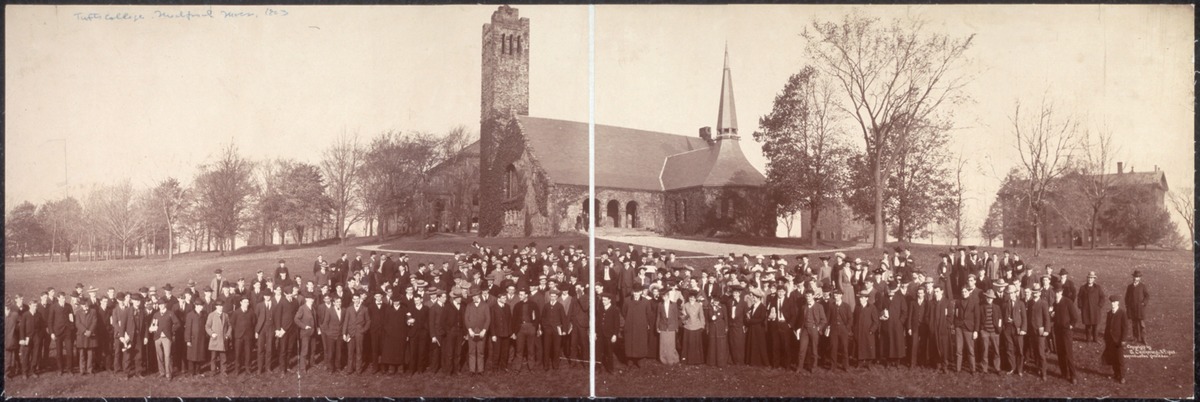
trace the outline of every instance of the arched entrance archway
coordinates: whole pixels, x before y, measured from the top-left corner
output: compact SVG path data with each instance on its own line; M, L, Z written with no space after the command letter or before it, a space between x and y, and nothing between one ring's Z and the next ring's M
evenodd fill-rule
M611 224L611 227L618 228L620 227L620 203L616 200L610 200L607 204L607 212L606 216Z
M635 201L631 201L626 204L626 223L628 227L633 228L640 228L640 223L638 207L638 203Z

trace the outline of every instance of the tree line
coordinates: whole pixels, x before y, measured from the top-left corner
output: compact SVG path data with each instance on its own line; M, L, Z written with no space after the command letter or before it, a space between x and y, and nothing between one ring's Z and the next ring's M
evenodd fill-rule
M350 237L355 224L364 228L366 236L384 236L421 230L434 212L426 205L438 190L432 187L427 173L435 167L456 157L476 138L462 125L442 133L387 131L364 143L358 136L344 133L335 138L316 164L292 159L254 160L241 154L233 142L223 147L214 159L199 166L189 185L168 176L149 188L135 188L127 178L114 184L97 185L79 199L70 196L36 205L26 200L6 213L6 255L23 261L26 255L48 255L52 260L109 259L162 254L169 258L181 251L234 251L238 238L253 246L309 243ZM474 195L463 193L470 188L451 188L449 196L460 203Z
M963 180L969 158L948 149L957 106L972 101L964 89L971 79L968 56L974 36L956 37L930 32L919 19L899 18L887 21L854 13L838 21L816 21L802 33L811 62L789 77L768 114L761 117L755 135L767 160L767 186L780 217L790 226L791 218L803 210L809 212L808 237L814 246L821 212L841 204L849 207L855 217L873 225L873 248L880 248L889 234L903 243L930 235L937 227L961 246L963 239L976 231L989 243L1004 234L1001 218L1005 208L994 202L985 221L977 225L967 219L969 197ZM1040 249L1042 232L1050 219L1064 220L1071 229L1104 230L1135 245L1155 244L1177 233L1167 210L1138 198L1144 194L1118 191L1111 173L1117 152L1109 132L1088 132L1075 117L1057 114L1051 101L1045 100L1031 112L1019 102L1010 115L1011 127L995 134L1007 136L1021 160L1003 180L1002 192L1016 195L1009 200L1025 207L1011 210L1036 239L1035 253ZM1179 189L1169 195L1175 209L1192 229L1191 189Z

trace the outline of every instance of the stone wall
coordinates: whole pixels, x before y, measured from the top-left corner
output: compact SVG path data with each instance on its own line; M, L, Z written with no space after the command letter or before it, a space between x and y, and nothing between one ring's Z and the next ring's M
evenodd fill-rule
M566 185L558 184L553 186L550 191L551 205L551 215L556 233L575 233L586 234L588 224L584 218L583 202L587 197L589 190L587 186Z
M767 200L765 189L748 187L726 187L722 188L690 188L667 193L664 198L664 218L667 223L665 233L672 234L711 236L729 234L774 237L777 223L774 206Z

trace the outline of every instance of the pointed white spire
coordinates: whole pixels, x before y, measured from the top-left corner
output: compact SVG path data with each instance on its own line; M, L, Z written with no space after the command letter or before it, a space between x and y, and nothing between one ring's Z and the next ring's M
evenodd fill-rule
M717 133L719 138L731 135L736 139L737 131L737 123L732 80L729 62L728 46L726 42L724 57L723 78L721 94L719 105L719 112L717 126Z

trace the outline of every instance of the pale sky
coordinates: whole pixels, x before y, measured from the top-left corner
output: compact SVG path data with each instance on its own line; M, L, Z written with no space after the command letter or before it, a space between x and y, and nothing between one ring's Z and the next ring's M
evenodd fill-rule
M390 129L442 132L459 124L478 131L481 29L497 6L433 6L277 7L273 16L263 7L7 6L6 11L6 211L25 199L37 203L63 196L64 141L70 194L81 198L89 185L128 177L140 188L172 175L189 183L197 168L232 139L252 159L287 157L317 164L321 151L342 131L359 132L364 140ZM809 62L800 33L813 19L834 20L853 10L885 18L912 15L928 20L927 29L956 36L976 34L966 69L975 78L966 90L975 103L953 110L958 125L951 148L974 161L968 183L973 220L980 223L1004 173L1017 161L1008 120L1017 99L1033 105L1046 93L1061 110L1077 114L1091 128L1109 127L1122 151L1119 159L1140 172L1162 167L1172 188L1193 184L1193 9L1189 6L930 6L599 6L595 7L596 123L691 135L701 126L715 126L724 46L728 43L743 150L760 169L766 164L751 135L789 75ZM588 7L521 5L520 16L531 18L531 116L588 121ZM186 11L201 15L210 9L216 18L169 19L158 16ZM144 17L136 21L103 19L118 12ZM225 11L255 13L255 17L223 17ZM861 133L849 131L851 143L862 146ZM76 16L94 12L101 17L87 22Z

